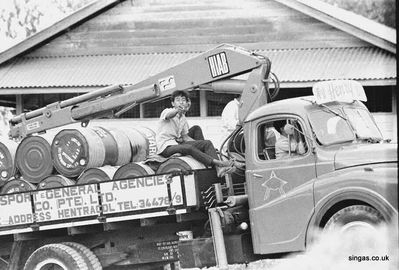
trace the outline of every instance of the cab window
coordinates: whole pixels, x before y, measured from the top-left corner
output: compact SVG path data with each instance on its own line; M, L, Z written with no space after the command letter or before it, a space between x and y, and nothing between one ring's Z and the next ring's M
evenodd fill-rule
M257 130L258 142L258 158L262 160L271 160L291 158L303 155L309 150L303 132L303 127L297 119L289 118L283 118L270 121L264 122L259 125Z

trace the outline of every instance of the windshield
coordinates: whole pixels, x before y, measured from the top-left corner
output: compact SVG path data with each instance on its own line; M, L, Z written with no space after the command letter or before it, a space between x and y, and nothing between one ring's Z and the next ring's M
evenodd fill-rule
M347 116L359 139L363 139L375 141L379 141L383 139L381 134L378 128L367 110L359 108L344 108L344 111Z
M314 132L317 139L320 144L324 145L328 145L332 144L345 142L354 140L355 136L350 126L344 118L333 113L328 110L324 110L322 111L317 111L310 114L310 121Z
M375 124L367 110L357 107L344 107L343 110L336 107L332 109L324 109L320 111L316 111L310 114L309 117L315 136L320 144L325 145L335 144L344 142L353 141L357 138L380 142L382 136L378 128Z

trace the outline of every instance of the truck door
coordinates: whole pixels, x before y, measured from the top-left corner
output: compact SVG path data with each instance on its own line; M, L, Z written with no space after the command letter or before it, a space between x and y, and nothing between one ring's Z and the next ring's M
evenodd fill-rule
M254 249L255 253L262 254L302 250L305 246L305 232L314 208L313 197L313 182L316 176L315 165L315 156L311 149L312 138L303 134L309 134L309 126L305 126L306 121L294 116L281 116L274 118L255 120L246 127L248 136L245 141L249 144L246 148L247 169L246 174L249 202L251 226ZM292 134L287 135L286 131Z

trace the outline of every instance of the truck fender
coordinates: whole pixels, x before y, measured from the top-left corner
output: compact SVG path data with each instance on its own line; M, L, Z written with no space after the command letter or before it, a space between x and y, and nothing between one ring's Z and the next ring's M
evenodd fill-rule
M315 206L315 210L310 220L307 228L306 237L306 244L312 239L315 228L321 228L321 222L329 210L336 205L340 203L345 203L346 200L348 204L342 205L337 211L341 209L346 206L353 204L354 201L361 203L367 204L375 208L383 217L387 221L394 220L398 220L398 211L382 196L378 193L372 190L366 188L358 187L350 187L346 188L342 188L328 194L318 201Z

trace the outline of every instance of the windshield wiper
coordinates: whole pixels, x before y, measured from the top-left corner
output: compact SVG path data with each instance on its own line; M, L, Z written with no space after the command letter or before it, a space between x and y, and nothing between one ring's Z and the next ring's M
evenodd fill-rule
M318 104L322 107L325 108L330 112L346 121L348 121L348 119L339 113L333 110L326 105L324 104Z
M357 135L358 139L363 140L369 143L379 143L384 139L377 137L362 137Z

